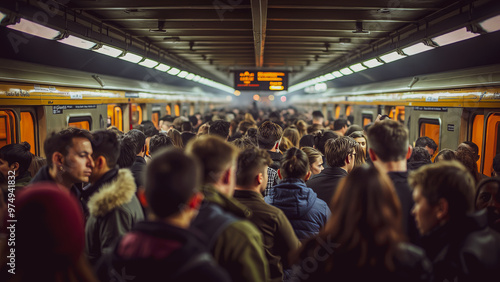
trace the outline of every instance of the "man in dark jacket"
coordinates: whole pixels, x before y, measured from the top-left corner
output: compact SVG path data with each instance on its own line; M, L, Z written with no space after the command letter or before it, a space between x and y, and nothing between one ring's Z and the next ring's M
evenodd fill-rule
M422 235L422 245L433 264L434 271L434 281L498 281L498 269L500 269L500 234L494 231L488 227L488 219L485 211L474 212L474 179L463 165L457 162L442 161L438 163L425 166L417 170L410 176L409 181L413 191L413 197L415 201L413 212L419 230Z
M354 167L356 155L355 149L356 142L353 138L344 136L336 139L329 139L325 146L325 151L326 161L328 165L323 171L314 178L307 181L306 185L311 188L316 192L318 197L324 201L330 206L331 200L336 190L337 185L343 177L344 178Z
M147 148L146 145L146 135L138 129L133 129L125 134L126 138L128 136L133 139L135 145L135 149L134 151L136 155L135 160L130 169L132 173L135 180L136 187L140 190L144 182L142 174L146 167L146 162L145 158Z
M259 127L257 137L259 149L267 150L273 162L268 169L268 175L273 176L273 178L269 180L266 188L264 192L265 197L270 191L274 185L278 184L277 170L279 169L282 155L279 151L279 147L283 132L283 130L278 124L268 121L266 121Z
M97 271L102 281L210 281L214 282L223 281L230 281L227 273L218 267L206 248L206 243L195 233L188 229L191 221L195 218L203 198L202 194L196 190L200 183L201 175L200 164L193 158L186 156L179 148L171 147L160 150L150 162L146 171L146 197L152 212L151 220L139 223L128 233L123 236L116 246L113 253L105 257Z
M260 281L269 281L269 268L264 249L261 232L247 219L251 216L251 211L232 197L234 193L236 176L236 163L238 152L237 148L217 136L203 135L188 144L186 148L186 153L199 159L204 169L202 177L203 181L202 191L205 198L198 215L192 224L193 228L202 232L209 240L207 245L216 260L230 275L233 281Z
M235 193L233 197L251 209L253 215L248 219L257 226L263 235L263 240L269 265L271 281L283 281L284 270L289 268L288 257L289 253L296 250L300 244L289 221L285 215L280 209L265 203L262 193L267 185L267 170L268 166L272 161L266 151L256 148L252 148L241 152L238 158L238 164Z
M132 174L128 169L120 169L116 168L117 161L120 151L119 143L114 133L104 130L93 133L92 147L95 163L90 180L91 184L84 188L83 195L83 200L87 203L89 210L89 217L87 221L85 230L86 236L86 253L91 263L95 263L103 254L110 253L112 250L116 239L132 229L135 224L144 219L142 208L135 194L136 188Z
M419 238L418 230L416 228L415 222L411 214L411 209L414 204L408 182L407 161L410 157L412 153L412 148L409 144L408 137L408 131L403 124L393 120L387 119L375 122L370 128L368 132L368 140L370 145L369 152L370 158L375 166L383 171L387 171L394 185L401 204L402 212L402 220L403 230L407 235L411 242L418 244Z
M92 156L93 152L91 142L92 136L88 131L76 128L68 128L57 133L53 133L44 141L44 151L47 158L47 165L41 168L31 181L33 183L44 181L55 182L66 188L76 197L81 201L81 189L74 184L88 183L94 164ZM81 203L83 212L86 212L86 205Z

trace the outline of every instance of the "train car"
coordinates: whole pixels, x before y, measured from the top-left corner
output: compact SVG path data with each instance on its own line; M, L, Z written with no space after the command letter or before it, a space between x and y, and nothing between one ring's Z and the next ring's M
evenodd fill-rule
M366 125L374 121L378 114L387 115L393 119L403 122L409 130L411 141L415 141L418 137L427 136L433 139L438 145L438 150L446 148L455 150L462 141L471 141L478 145L480 158L477 162L479 171L487 176L491 176L493 159L496 154L500 153L500 141L498 137L500 122L500 65L482 67L430 75L425 75L353 87L327 90L324 94L294 96L292 102L309 111L321 109L325 116L335 118L352 116L354 123L360 125Z
M211 109L225 106L228 102L224 97L204 93L198 88L184 88L148 82L131 80L109 76L99 75L17 61L2 59L0 65L0 147L8 144L26 141L30 143L32 154L43 155L43 142L51 132L58 131L69 126L92 130L104 129L110 126L114 126L123 131L127 131L144 120L151 120L157 125L160 117L167 115L177 116L184 115L192 115L197 112L202 114Z

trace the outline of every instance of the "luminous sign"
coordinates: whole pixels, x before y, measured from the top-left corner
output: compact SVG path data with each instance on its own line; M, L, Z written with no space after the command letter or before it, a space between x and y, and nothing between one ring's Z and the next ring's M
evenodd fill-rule
M288 86L288 72L272 71L235 71L235 90L259 90L276 91L287 90Z

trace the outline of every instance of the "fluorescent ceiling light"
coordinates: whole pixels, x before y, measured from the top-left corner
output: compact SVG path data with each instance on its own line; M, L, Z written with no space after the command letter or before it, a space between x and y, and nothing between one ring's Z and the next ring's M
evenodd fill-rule
M423 44L425 43L419 43L402 49L403 53L404 53L409 56L430 50L435 48L430 46Z
M335 78L336 77L331 74L326 74L325 76L326 80L331 80Z
M100 48L92 50L94 51L101 54L107 55L113 57L117 57L123 53L123 51L113 47L106 45L102 45Z
M129 62L136 63L140 62L143 58L144 57L131 53L126 52L125 55L118 57L118 58Z
M19 23L7 26L8 28L16 30L33 35L39 37L47 39L53 39L61 34L59 31L52 29L25 19L21 18Z
M193 80L195 76L194 74L190 73L186 76L185 80L186 79L189 80Z
M349 68L355 72L357 72L367 69L367 68L360 63L352 65Z
M200 81L201 77L199 75L195 75L193 79L193 81L197 82Z
M176 75L181 78L185 78L188 74L188 72L186 71L182 71L178 74Z
M154 68L157 69L157 70L165 72L170 69L170 66L160 63L159 65Z
M464 26L463 28L450 32L434 38L431 39L440 46L443 46L451 44L465 40L478 36L479 34L468 32L466 28Z
M59 42L72 46L88 50L94 47L95 47L96 43L83 39L79 38L75 36L69 35L68 37L63 39L59 40Z
M339 71L344 75L349 75L353 73L353 71L348 68L344 68Z
M139 63L139 65L149 68L152 68L158 65L159 63L157 61L151 60L146 58L146 59Z
M478 24L486 31L489 32L494 32L500 30L500 15L493 17L486 20Z
M373 68L378 66L383 65L383 63L379 61L375 58L373 59L371 59L364 62L362 64L369 68Z
M181 72L179 69L175 68L171 68L167 73L171 75L176 75L180 72Z
M335 71L331 73L331 74L337 78L344 76L340 71Z
M379 58L385 62L385 63L389 63L400 59L405 58L405 56L399 54L395 51L388 54L382 56Z

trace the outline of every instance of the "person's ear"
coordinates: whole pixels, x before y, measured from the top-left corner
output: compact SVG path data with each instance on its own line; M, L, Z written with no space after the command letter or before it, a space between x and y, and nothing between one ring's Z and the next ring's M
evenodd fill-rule
M447 218L448 216L449 208L449 204L447 200L443 198L439 199L437 204L436 207L436 218L441 221Z
M259 173L256 177L255 180L257 185L263 184L261 183L265 180L264 179L263 173Z
M373 150L374 149L369 148L368 151L370 158L372 161L376 161L377 159L377 157Z
M311 174L311 170L310 172L309 170L304 179L304 181L308 181L311 176L312 172Z
M104 156L101 156L97 157L94 161L94 167L96 167L98 169L102 169L106 164L106 160Z
M52 161L53 165L55 165L58 170L62 170L63 169L64 157L60 152L54 152L52 156Z
M18 162L16 162L12 163L9 167L11 168L9 169L17 172L20 166Z
M284 178L282 177L280 169L278 169L277 172L278 176L280 180Z
M225 184L229 184L231 179L231 168L227 169L227 170L223 172L222 179L222 183Z
M410 146L409 144L408 149L406 156L406 160L407 160L411 157L413 149L411 145Z

